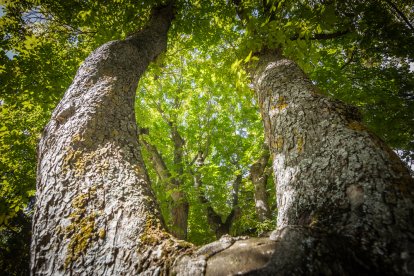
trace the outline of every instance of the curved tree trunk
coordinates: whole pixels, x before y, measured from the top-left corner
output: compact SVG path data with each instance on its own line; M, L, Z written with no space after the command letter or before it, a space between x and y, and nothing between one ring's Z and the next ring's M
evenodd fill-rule
M273 158L273 165L277 195L278 210L277 225L278 229L288 229L295 225L305 229L302 234L295 230L300 236L316 239L326 234L323 247L333 249L343 242L352 248L352 262L363 264L366 269L383 273L414 274L414 182L407 169L392 150L361 124L359 114L357 110L338 101L331 100L319 94L316 88L295 63L273 52L262 54L261 61L253 78L265 127L266 136ZM332 262L330 272L340 271L351 272L344 267L340 269ZM337 241L329 239L336 236Z
M38 150L39 154L36 209L34 217L31 269L33 274L40 275L78 274L89 275L133 275L139 272L160 270L166 262L160 262L157 250L158 241L169 236L163 231L159 214L143 163L137 139L137 129L134 113L135 94L138 81L150 62L166 49L167 33L173 16L172 5L154 10L153 17L144 29L122 41L112 41L101 46L90 55L79 69L72 84L53 113L50 123L46 126ZM166 256L180 253L174 242L169 242L170 251Z
M250 239L224 237L195 251L193 246L176 239L165 233L139 150L134 112L134 99L137 81L149 63L166 47L166 35L173 15L171 6L158 9L145 29L124 41L109 42L92 53L80 68L71 86L54 112L39 145L39 156L36 211L34 216L31 271L37 275L134 275L138 274L223 275L246 273L251 275L384 273L397 274L414 274L413 180L396 155L360 124L352 109L315 93L315 89L303 73L293 62L275 55L263 55L254 78L268 142L273 158L274 175L277 180L278 213L278 229L270 238Z

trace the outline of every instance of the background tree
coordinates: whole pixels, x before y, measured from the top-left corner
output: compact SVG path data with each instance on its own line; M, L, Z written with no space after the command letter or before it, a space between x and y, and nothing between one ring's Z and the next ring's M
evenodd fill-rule
M138 88L139 94L136 106L138 124L148 128L148 134L140 136L144 150L144 159L148 154L147 168L155 167L155 174L150 173L155 192L161 204L164 216L168 220L170 208L167 198L174 197L174 193L181 192L180 199L190 205L189 240L198 243L211 240L212 236L208 228L217 233L218 238L225 233L229 233L235 215L240 213L234 201L238 203L239 193L251 188L247 177L244 181L237 175L248 175L248 168L258 153L258 147L263 139L261 133L262 124L257 112L253 95L246 85L235 86L239 78L236 73L230 71L225 74L219 70L224 63L230 63L229 58L223 55L223 60L212 61L210 57L218 54L213 51L205 52L198 50L181 51L181 55L177 56L178 46L186 47L185 42L181 41L175 46L171 45L163 60L163 64L169 64L160 69L158 64L146 73L151 77L143 78ZM244 220L239 215L241 222L233 234L257 227L253 220ZM251 215L252 208L244 208L246 214ZM211 71L212 67L217 67L217 71ZM200 218L206 218L202 224ZM263 184L266 190L267 181ZM168 188L168 183L174 183Z

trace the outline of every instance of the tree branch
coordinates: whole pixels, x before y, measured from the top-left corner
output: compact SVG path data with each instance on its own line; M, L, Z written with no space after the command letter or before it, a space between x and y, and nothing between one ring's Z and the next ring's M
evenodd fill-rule
M348 28L347 30L335 32L336 33L323 33L315 34L308 40L325 40L334 39L345 35L351 32L350 31ZM300 38L298 33L290 38L291 40L304 39L303 37L301 38Z
M242 22L245 21L247 22L249 20L247 15L246 14L245 8L243 7L242 2L241 0L233 0L232 3L234 4L237 16L239 17ZM246 25L244 24L242 23L242 25Z
M353 60L355 55L355 51L357 50L353 49L351 53L351 55L348 60L343 64L345 65L342 65L340 69L342 70L343 69L350 64Z
M160 178L162 181L167 182L172 179L171 178L171 174L166 165L161 155L155 146L149 143L143 139L140 139L140 142L146 149L150 154L151 161L154 167L157 174Z
M405 15L397 6L397 5L390 0L385 0L385 1L397 14L407 25L412 31L414 31L414 27L413 26L409 20Z
M171 215L171 221L170 232L175 236L181 239L187 239L188 215L189 205L184 192L179 189L182 187L182 183L180 179L172 176L170 171L167 167L161 155L155 146L147 142L143 139L140 139L140 143L145 146L145 147L151 156L151 161L154 167L157 174L161 179L165 183L168 190L172 191L171 196L172 200L170 204L169 210ZM183 171L181 162L178 171L178 175L182 175Z

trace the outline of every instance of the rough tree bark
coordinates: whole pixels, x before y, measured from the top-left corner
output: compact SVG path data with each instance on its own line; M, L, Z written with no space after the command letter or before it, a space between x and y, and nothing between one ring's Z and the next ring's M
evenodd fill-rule
M294 62L279 55L277 51L265 51L260 57L260 62L254 74L254 83L264 123L266 136L273 158L273 167L276 184L278 212L277 223L278 229L292 230L302 241L304 247L310 249L311 255L302 255L304 259L295 265L301 272L314 273L319 269L328 274L341 272L348 273L352 272L352 267L345 266L353 263L359 269L354 272L372 271L371 273L414 274L414 182L407 169L394 152L361 124L359 114L357 110L338 101L331 100L319 94L316 88ZM327 252L335 253L339 257L330 264L320 258L326 264L319 267L315 262L309 264L307 259L315 258L314 254L322 250L321 255L328 257ZM338 247L345 244L351 249L346 256L346 250Z
M45 129L38 149L39 153L36 208L34 219L31 264L32 273L38 275L80 274L85 275L133 275L143 271L151 272L159 270L169 261L159 262L160 257L154 244L168 235L162 231L160 215L150 188L139 149L134 111L135 94L138 81L150 62L166 49L167 33L173 17L173 7L169 6L155 10L151 20L144 29L122 41L112 41L101 46L90 55L79 69L73 82L54 111L51 120ZM177 255L181 251L173 239L166 239L170 252L163 257Z
M167 234L164 230L139 150L134 112L134 98L137 81L149 63L166 47L167 31L173 15L171 6L157 10L146 28L124 41L109 42L92 53L80 68L71 86L55 110L39 145L39 156L36 211L34 216L31 269L34 275L134 275L138 274L223 275L242 273L251 275L354 274L370 273L414 274L413 247L413 181L407 170L391 150L361 125L353 109L319 95L311 83L294 63L275 54L261 56L261 61L254 75L255 88L258 95L267 138L273 158L274 175L277 180L278 212L278 228L270 238L250 239L224 237L218 241L198 249Z
M167 32L173 16L172 5L155 10L152 19L144 29L123 41L114 41L105 44L93 52L79 69L73 82L56 108L39 144L37 196L34 218L31 251L31 271L33 275L164 275L170 274L191 275L202 275L206 273L207 260L237 242L230 236L196 250L191 244L176 239L166 232L152 191L141 155L137 138L138 133L134 113L135 91L139 78L152 60L166 48ZM247 242L263 249L263 243ZM255 266L256 262L251 262L249 266Z

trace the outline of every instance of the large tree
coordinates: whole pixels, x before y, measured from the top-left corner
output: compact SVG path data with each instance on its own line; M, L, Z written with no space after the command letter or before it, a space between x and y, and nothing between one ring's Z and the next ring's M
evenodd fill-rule
M244 42L245 63L256 93L264 123L266 141L272 155L278 203L278 221L276 229L269 238L252 239L224 237L218 241L196 250L192 245L176 239L166 232L149 181L139 149L134 111L134 98L137 82L151 61L165 50L168 30L175 11L171 4L153 9L151 18L141 30L123 40L106 43L91 54L80 67L72 84L55 110L39 144L38 183L32 249L32 272L40 274L131 274L135 273L222 274L248 273L253 274L333 274L368 273L413 274L413 182L408 170L393 152L361 123L361 117L355 108L323 96L295 62L290 57L304 57L303 48L307 46L312 54L313 40L339 38L349 33L365 37L378 21L372 19L370 11L376 7L367 2L332 3L275 1L234 1L233 10L237 12L235 29L240 36L247 32ZM394 37L379 33L369 41L354 40L359 50L351 53L342 68L353 66L354 55L367 64L367 72L376 67L373 62L385 59L398 59L402 65L411 57L410 50L397 49ZM412 27L401 9L405 5L384 1L390 7L383 10L386 24L395 23L401 31ZM344 43L319 42L322 49L333 47L341 53ZM326 57L324 65L334 67L335 62ZM381 53L374 59L367 59L367 53ZM179 6L181 15L186 14L185 5ZM310 70L304 61L299 59L303 69ZM232 67L236 70L242 61L238 59ZM259 163L267 163L265 154ZM328 83L336 78L325 78ZM388 67L384 61L380 66Z

